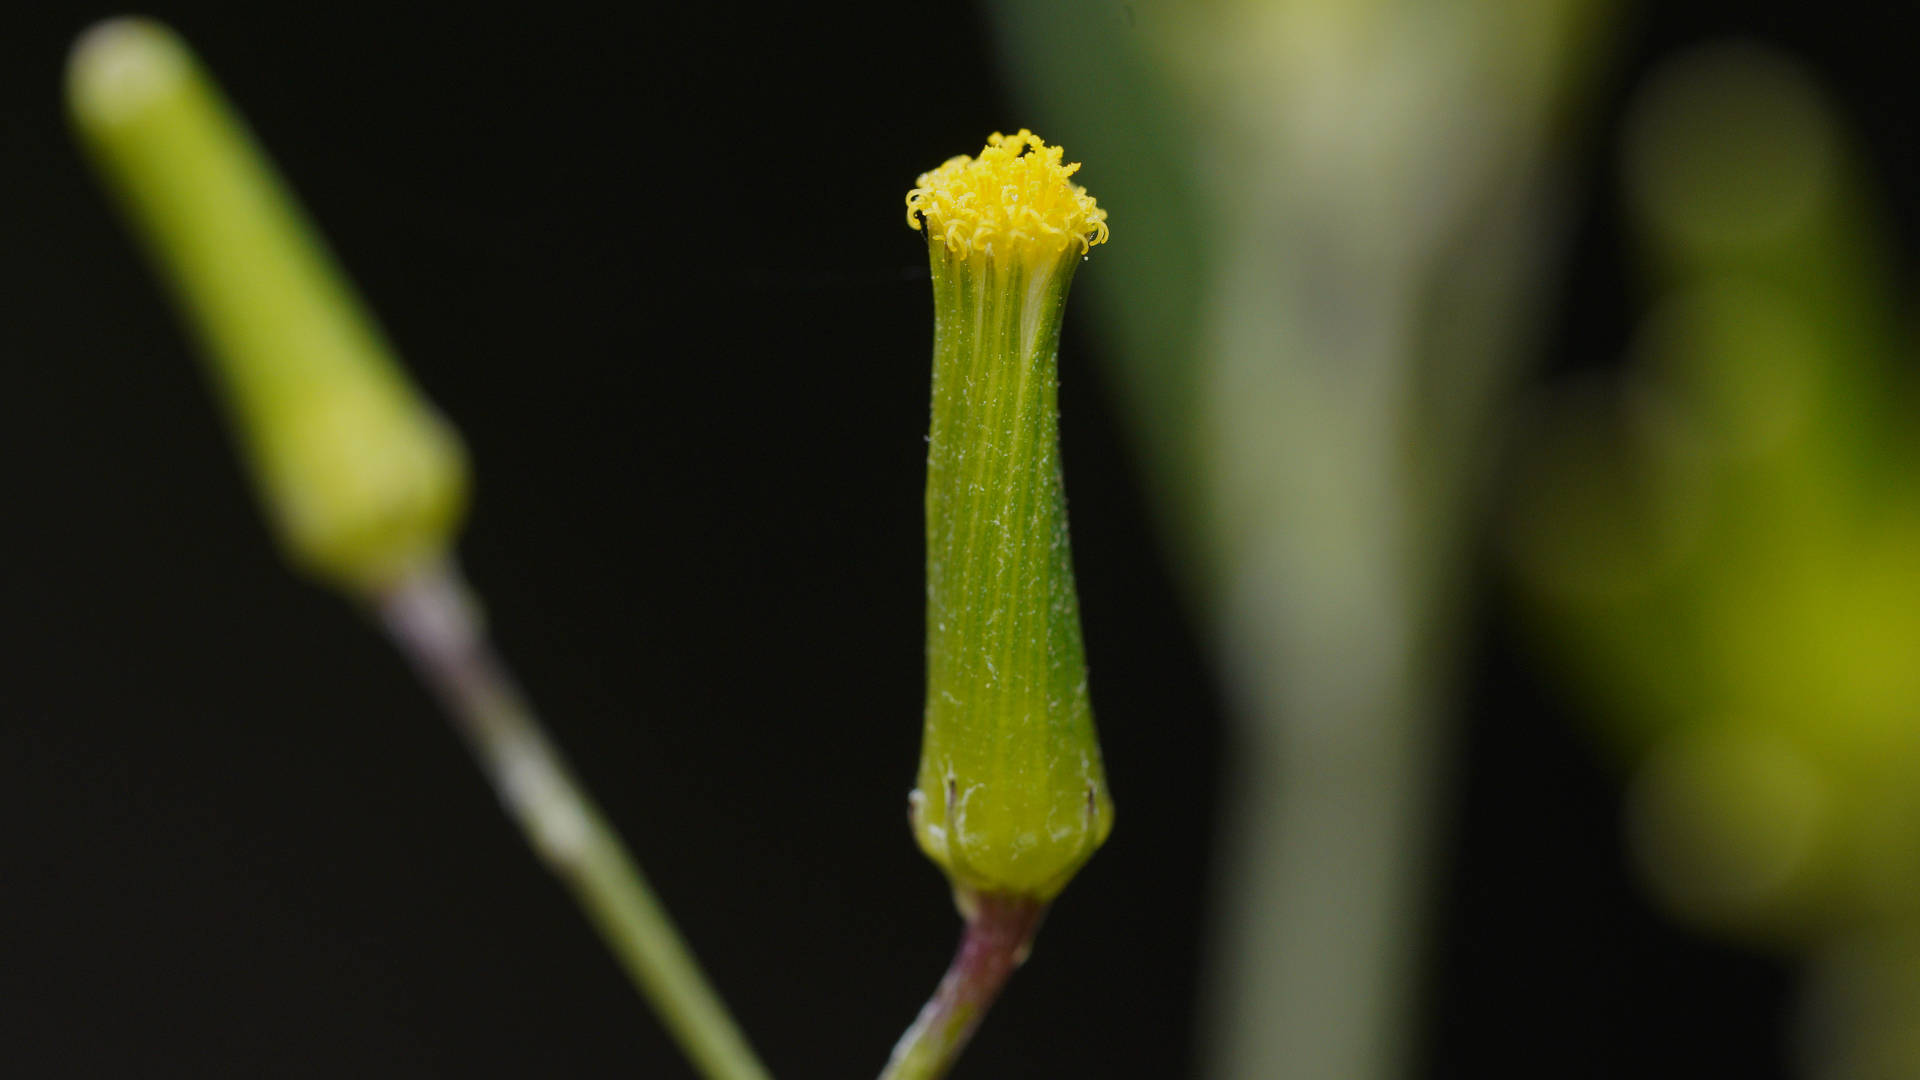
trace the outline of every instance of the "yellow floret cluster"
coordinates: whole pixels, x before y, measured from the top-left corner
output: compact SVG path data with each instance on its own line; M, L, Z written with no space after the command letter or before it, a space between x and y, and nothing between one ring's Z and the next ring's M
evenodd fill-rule
M1083 188L1069 181L1080 164L1062 164L1063 148L1049 145L1024 128L1011 137L994 132L978 157L959 156L920 176L906 199L908 224L917 231L924 226L955 255L1060 255L1076 243L1081 253L1108 239L1107 214Z

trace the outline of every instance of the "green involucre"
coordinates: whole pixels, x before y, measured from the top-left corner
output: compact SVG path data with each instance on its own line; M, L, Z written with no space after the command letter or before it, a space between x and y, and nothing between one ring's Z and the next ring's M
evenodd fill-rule
M953 253L937 238L929 238L935 305L934 369L926 499L928 692L918 788L912 793L913 827L922 849L949 874L957 890L1053 898L1106 837L1113 815L1089 700L1058 447L1057 348L1064 302L1079 256L1077 250L1044 259Z

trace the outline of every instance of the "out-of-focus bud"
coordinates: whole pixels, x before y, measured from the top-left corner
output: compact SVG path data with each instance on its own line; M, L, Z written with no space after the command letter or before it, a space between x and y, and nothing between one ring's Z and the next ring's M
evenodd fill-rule
M254 479L287 555L300 567L357 594L376 594L444 554L466 506L467 474L464 452L455 433L410 384L383 337L261 150L185 44L169 29L147 19L116 19L93 28L77 43L68 68L68 104L76 131L202 344Z

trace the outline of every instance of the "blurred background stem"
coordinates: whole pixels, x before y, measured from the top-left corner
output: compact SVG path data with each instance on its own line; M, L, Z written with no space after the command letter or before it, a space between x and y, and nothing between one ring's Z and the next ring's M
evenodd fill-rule
M388 634L438 696L498 793L501 802L548 868L564 883L683 1050L708 1080L767 1080L768 1076L620 839L556 751L530 707L487 642L469 592L452 567L442 564L416 574L390 591L378 604Z
M996 5L1003 50L1051 137L1128 168L1100 180L1114 229L1129 239L1089 282L1109 327L1120 395L1213 645L1233 716L1210 980L1200 1035L1218 1077L1368 1080L1402 1074L1409 1060L1428 873L1446 761L1446 685L1495 408L1523 357L1555 235L1550 178L1557 118L1590 59L1605 0L1512 0L1471 6L1420 0L1099 4Z

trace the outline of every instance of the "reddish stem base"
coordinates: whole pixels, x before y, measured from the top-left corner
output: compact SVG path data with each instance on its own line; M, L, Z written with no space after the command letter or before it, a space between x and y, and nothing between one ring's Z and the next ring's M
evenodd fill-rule
M962 893L958 899L967 921L962 940L948 971L914 1023L898 1043L880 1080L932 1080L946 1075L1013 971L1026 959L1047 906L1036 898L1002 894Z

